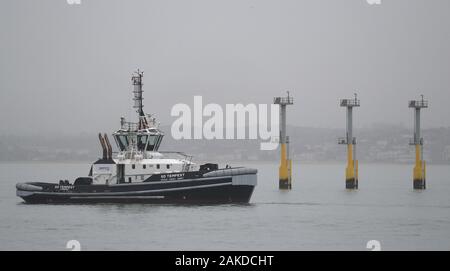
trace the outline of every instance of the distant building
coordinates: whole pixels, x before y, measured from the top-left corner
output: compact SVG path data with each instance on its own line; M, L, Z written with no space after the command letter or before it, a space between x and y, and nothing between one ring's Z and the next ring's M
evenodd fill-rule
M448 145L444 147L443 154L443 161L448 161L446 162L450 161L450 145Z

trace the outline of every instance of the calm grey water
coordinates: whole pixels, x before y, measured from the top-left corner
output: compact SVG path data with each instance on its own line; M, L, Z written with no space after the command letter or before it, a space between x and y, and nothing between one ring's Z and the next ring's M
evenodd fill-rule
M293 191L279 191L277 187L277 164L247 164L259 169L258 184L250 204L243 205L189 206L163 205L126 205L114 204L92 205L28 205L21 203L21 199L15 196L15 182L32 180L43 181L71 178L87 174L89 163L52 164L48 163L9 163L0 165L0 250L66 250L66 242L73 239L80 241L82 250L366 250L366 243L370 240L379 240L383 250L450 250L450 166L428 166L428 190L419 192L413 191L411 177L412 166L402 165L360 165L360 189L356 191L345 191L343 177L344 165L295 165Z

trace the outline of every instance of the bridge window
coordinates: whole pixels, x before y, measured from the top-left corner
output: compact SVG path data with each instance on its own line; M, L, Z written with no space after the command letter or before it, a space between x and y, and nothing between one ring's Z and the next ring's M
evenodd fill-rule
M164 135L159 135L158 138L157 142L155 146L156 149L158 149L161 143L163 136Z
M161 142L163 136L161 135L152 135L148 137L150 138L149 139L146 151L157 151Z
M148 146L147 144L147 149L145 150L149 151L153 151L154 149L157 137L156 135L151 135L149 139Z
M116 137L116 141L118 146L121 151L125 151L127 148L129 143L127 137L124 135L117 135Z
M137 146L138 150L145 150L146 148L147 141L148 137L147 135L140 135L138 136L137 137Z

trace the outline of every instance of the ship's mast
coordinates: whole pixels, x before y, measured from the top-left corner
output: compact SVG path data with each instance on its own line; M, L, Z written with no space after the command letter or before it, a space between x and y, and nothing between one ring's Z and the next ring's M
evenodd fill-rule
M145 114L143 110L143 92L142 88L143 84L143 71L138 70L132 74L131 80L133 87L133 98L134 104L133 106L138 114L138 122L127 122L124 117L121 117L120 122L120 129L113 134L118 148L120 152L117 156L119 160L122 159L141 159L146 156L146 152L157 152L160 144L164 135L164 133L158 129L158 125L156 123L156 119L149 114Z
M143 91L142 87L143 85L142 80L143 76L143 72L138 69L132 76L132 81L134 88L133 92L134 96L133 101L134 99L134 104L133 108L136 108L139 116L139 124L138 128L143 129L148 128L148 124L143 109Z

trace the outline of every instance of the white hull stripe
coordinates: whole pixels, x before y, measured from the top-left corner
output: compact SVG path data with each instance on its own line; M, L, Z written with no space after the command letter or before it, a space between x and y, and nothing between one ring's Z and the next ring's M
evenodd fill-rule
M142 185L159 184L174 183L195 182L205 181L212 180L223 179L227 177L232 178L232 176L226 176L224 177L211 177L207 178L189 179L170 180L158 181L139 182L131 183L125 183L113 184L109 184L109 186L127 186Z
M79 197L73 196L75 197L71 197L71 199L163 199L166 197L164 196L124 196L91 196Z
M132 195L150 193L157 193L175 191L179 191L205 188L223 186L228 186L232 185L231 180L230 182L224 183L205 185L187 187L175 188L160 189L154 190L132 191L126 192L115 192L99 193L95 192L89 193L74 193L66 192L60 193L62 192L41 192L29 191L33 194L45 195L52 196L50 195L61 196L68 196L72 197L73 196L77 197L82 196L110 196L112 195L117 196L124 195L124 196L128 195Z

